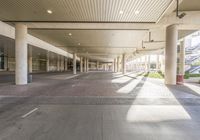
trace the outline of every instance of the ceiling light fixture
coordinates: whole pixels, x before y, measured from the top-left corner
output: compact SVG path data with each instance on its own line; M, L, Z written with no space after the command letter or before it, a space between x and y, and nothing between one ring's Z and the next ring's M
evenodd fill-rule
M69 33L69 36L72 36L72 33Z
M119 13L119 14L123 14L124 13L121 9Z
M137 15L140 13L137 9L135 12L136 16Z
M50 10L47 10L48 15L49 14L50 14L54 13Z
M78 45L81 45L81 43L78 43Z

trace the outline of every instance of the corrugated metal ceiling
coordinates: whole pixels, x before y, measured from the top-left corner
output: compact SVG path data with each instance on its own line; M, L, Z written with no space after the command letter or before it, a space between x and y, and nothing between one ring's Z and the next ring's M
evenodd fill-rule
M35 21L62 21L83 22L156 22L173 0L0 0L0 20ZM47 11L48 9L52 11L52 14L48 14Z

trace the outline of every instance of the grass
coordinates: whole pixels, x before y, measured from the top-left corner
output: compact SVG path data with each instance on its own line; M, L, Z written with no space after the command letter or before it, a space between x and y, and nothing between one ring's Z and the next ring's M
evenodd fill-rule
M187 72L186 72L184 76L184 79L189 79L191 77L200 77L200 74L191 74Z
M190 74L190 77L200 77L200 74Z
M144 73L144 77L152 78L163 79L164 77L164 75L160 72L149 72L145 74Z

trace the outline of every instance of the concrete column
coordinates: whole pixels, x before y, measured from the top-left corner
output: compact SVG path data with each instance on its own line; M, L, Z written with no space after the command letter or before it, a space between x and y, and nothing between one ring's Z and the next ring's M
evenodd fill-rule
M97 61L96 64L96 69L99 70L99 61Z
M165 72L165 50L161 56L161 70L164 75Z
M180 67L179 71L180 73L179 74L184 76L185 72L185 52L186 42L184 38L184 41L181 41L180 50Z
M77 70L76 69L76 53L73 53L73 74L76 74Z
M126 55L124 53L122 56L122 70L123 74L126 74Z
M84 72L87 72L87 58L84 58Z
M147 70L149 73L151 66L151 55L148 55L148 66Z
M184 40L180 42L180 48L179 63L179 70L178 75L177 84L183 84L184 82L185 68L185 53L186 41L184 38Z
M177 46L178 34L177 25L171 25L167 27L166 32L166 39L165 56L165 84L172 85L176 85L176 80L177 64Z
M80 71L82 74L83 70L83 57L80 57Z
M114 72L117 72L116 63L116 59L114 59Z
M8 71L8 48L4 43L4 70L7 71Z
M148 61L147 63L148 58L146 54L145 59L145 73L148 72Z
M139 61L139 69L141 72L142 68L142 58L140 56Z
M60 56L60 71L62 71L62 65L63 67L62 62L62 56Z
M60 55L59 63L60 71L62 71L62 56Z
M60 57L61 56L57 55L57 71L60 71Z
M27 74L28 70L27 65L27 26L19 23L17 23L15 27L15 52L16 62L15 79L16 85L23 85L27 84Z
M89 70L89 59L87 57L86 66L86 72L90 71Z
M46 71L49 72L50 71L49 67L50 59L49 61L50 53L51 52L47 51L46 58Z
M113 72L115 72L114 67L114 63L113 61L111 65L112 71Z
M28 49L28 69L29 73L32 73L32 46L29 46Z
M160 66L159 55L157 55L156 68L157 72L160 68Z
M68 69L68 58L65 58L65 71L69 70Z
M120 72L120 57L118 55L117 60L117 72Z
M66 70L65 69L65 65L64 67L65 63L65 57L63 55L61 60L63 61L61 61L62 65L62 71Z

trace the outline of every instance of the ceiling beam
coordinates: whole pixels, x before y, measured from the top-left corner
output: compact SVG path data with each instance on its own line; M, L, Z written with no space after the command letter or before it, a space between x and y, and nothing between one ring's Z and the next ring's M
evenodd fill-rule
M59 22L23 22L19 22L25 24L28 28L34 30L32 29L47 30L146 30L148 31L149 29L156 28L160 27L160 25L153 23L71 23L65 22L67 23ZM10 22L8 21L3 21L6 22ZM16 23L18 22L13 22Z
M200 28L200 11L183 11L186 15L181 19L177 17L175 12L174 12L171 14L162 18L159 22L158 24L167 26L169 25L176 24L178 25L178 29L181 30L191 30L200 29L199 26Z
M120 47L106 46L108 47L104 46L56 46L59 47L65 47L70 48L83 49L134 49L138 47L126 47L120 46Z

